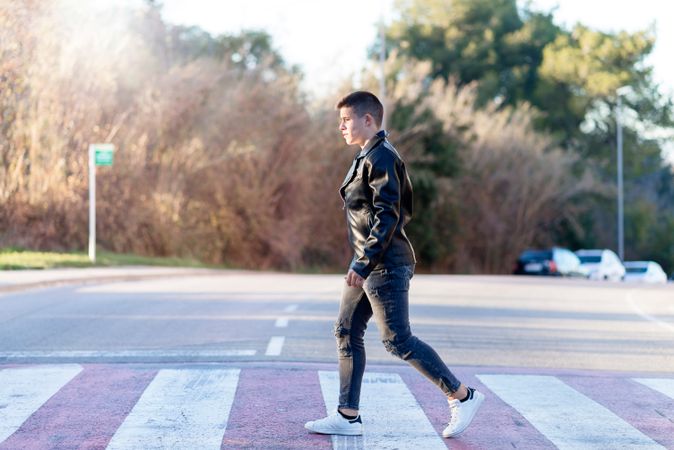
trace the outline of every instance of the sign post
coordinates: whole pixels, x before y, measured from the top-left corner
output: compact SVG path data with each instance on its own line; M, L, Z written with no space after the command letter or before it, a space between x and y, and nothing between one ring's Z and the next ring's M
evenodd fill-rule
M112 166L113 162L114 148L114 144L90 144L89 149L89 242L88 249L89 259L94 263L96 259L96 166Z

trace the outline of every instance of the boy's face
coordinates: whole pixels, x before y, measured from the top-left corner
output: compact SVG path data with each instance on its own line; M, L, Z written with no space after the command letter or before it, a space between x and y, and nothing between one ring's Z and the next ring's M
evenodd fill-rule
M359 117L351 107L342 107L340 110L340 124L339 128L345 140L347 145L356 145L364 146L366 141L372 136L373 120L370 114L366 114L362 117Z

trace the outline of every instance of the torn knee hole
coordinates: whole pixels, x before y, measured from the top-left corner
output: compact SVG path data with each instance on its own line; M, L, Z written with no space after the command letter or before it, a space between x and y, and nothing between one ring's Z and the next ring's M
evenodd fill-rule
M408 359L412 352L411 346L409 340L402 342L395 342L391 340L384 340L383 343L386 350L393 355L404 360Z
M337 348L338 352L340 356L349 357L351 356L351 349L349 339L350 338L349 333L350 330L339 323L337 323L334 328L334 334L336 338Z
M337 346L338 354L341 356L346 357L350 357L352 354L351 348L348 337L338 337L337 340Z
M382 341L387 352L394 353L397 351L397 348L393 341L387 340L383 340L385 341Z
M334 328L334 333L337 338L342 338L340 337L348 336L350 330L341 325L336 325Z

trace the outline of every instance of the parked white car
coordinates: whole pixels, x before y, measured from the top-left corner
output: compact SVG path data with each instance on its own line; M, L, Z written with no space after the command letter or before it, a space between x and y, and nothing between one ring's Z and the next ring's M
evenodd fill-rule
M651 261L629 261L624 263L626 270L625 281L630 282L659 283L667 283L667 277L661 266L657 262Z
M582 249L575 252L581 261L581 265L587 269L589 273L589 278L595 280L600 280L621 281L625 276L626 270L619 257L612 251L608 249Z

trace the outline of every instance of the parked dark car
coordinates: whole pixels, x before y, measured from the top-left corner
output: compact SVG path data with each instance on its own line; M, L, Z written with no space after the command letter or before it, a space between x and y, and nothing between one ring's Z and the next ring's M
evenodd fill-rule
M524 275L568 276L573 277L582 277L587 278L589 274L588 270L581 265L581 262L577 255L565 248L554 247L550 249L538 250L526 250L519 256L513 274Z

